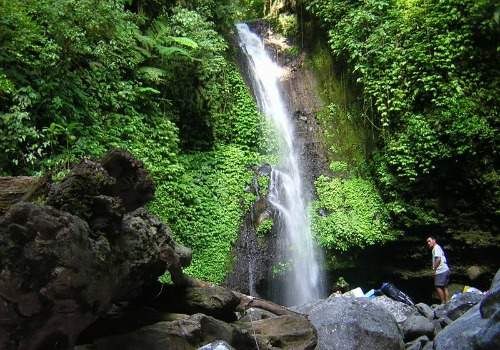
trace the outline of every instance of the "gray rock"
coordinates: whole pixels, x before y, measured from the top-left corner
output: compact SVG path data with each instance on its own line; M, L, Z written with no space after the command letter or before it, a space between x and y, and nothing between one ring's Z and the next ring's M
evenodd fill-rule
M459 294L447 303L442 305L437 306L435 310L434 309L435 318L439 319L444 316L449 317L452 321L457 319L467 312L470 308L478 303L482 300L483 296L482 294L472 292L468 292Z
M474 336L474 342L477 346L478 349L491 350L495 350L500 349L500 311L497 311L488 321L484 327Z
M402 324L402 328L404 336L405 341L409 341L424 335L429 337L433 337L435 328L433 322L427 318L423 316L419 315L410 315Z
M415 305L415 306L420 313L422 315L427 318L431 320L434 319L434 312L431 307L424 303L419 303Z
M196 350L234 350L234 348L230 346L227 342L218 340L210 343L199 348Z
M481 302L480 307L480 311L483 318L489 318L491 317L500 310L500 268L498 273L496 274L491 287Z
M412 341L405 344L405 350L421 350L425 345L425 344L429 342L429 338L426 336L421 336L416 339Z
M433 350L434 348L434 342L430 341L431 342L426 343L422 349L423 350Z
M278 316L268 311L257 308L250 308L246 310L244 315L240 319L240 321L246 322L255 321L263 319L272 318Z
M432 320L431 322L433 323L434 329L434 336L436 336L443 328L443 327L440 322L439 320Z
M490 290L494 289L498 287L500 287L500 268L499 268L496 273L492 281L492 283L490 289Z
M300 312L307 314L310 320L316 328L318 333L318 350L361 350L366 349L375 350L404 349L403 337L394 317L384 308L364 298L353 298L335 297L295 308Z
M401 302L396 301L384 295L385 296L379 296L375 298L370 299L374 304L382 307L392 314L396 320L396 322L401 323L405 321L410 315L414 314L417 309L413 306L410 306Z
M476 335L480 334L481 331L486 328L489 320L481 318L479 311L479 304L474 306L461 317L442 330L436 337L434 340L434 350L447 350L451 349L458 350L470 350L475 349L475 344L477 340Z

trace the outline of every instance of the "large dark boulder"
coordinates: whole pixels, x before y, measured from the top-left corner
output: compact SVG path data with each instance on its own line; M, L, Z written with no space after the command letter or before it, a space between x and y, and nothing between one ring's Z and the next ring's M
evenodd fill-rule
M386 310L370 301L362 298L335 297L294 308L294 309L307 315L310 320L317 330L318 334L318 349L340 350L377 350L404 349L403 336L394 317Z
M236 309L241 300L230 290L226 288L215 286L198 287L192 286L171 286L166 288L164 293L156 300L155 304L159 309L188 314L202 313L226 321L232 321L236 320Z
M128 333L105 337L95 340L89 348L96 350L105 350L112 349L129 350L144 349L155 350L196 349L215 341L222 341L239 350L253 349L270 350L276 349L311 350L315 348L317 338L313 327L305 317L300 316L286 315L250 323L246 322L228 323L203 314L194 314L187 318L166 322L160 322L140 328Z
M135 159L128 153L123 151L112 151L106 155L101 162L95 162L88 160L84 160L75 166L69 175L59 183L52 185L48 195L47 204L75 215L87 221L93 230L108 233L117 233L124 213L132 211L144 205L154 196L154 185L151 178L145 170L142 162Z
M104 240L90 240L91 232L86 222L75 216L58 210L29 203L17 203L0 220L0 299L2 307L0 326L8 335L8 340L0 344L1 349L35 349L47 347L52 343L71 344L80 331L95 320L97 314L106 309L111 299L114 286L108 280L110 275L101 272L101 264L105 265L110 264L111 248Z
M126 210L130 211L143 206L153 198L155 189L152 179L144 168L143 163L133 157L127 152L115 150L107 154L100 163L109 175L115 179L109 190L113 196L120 198Z
M195 314L186 319L168 322L159 322L136 330L130 333L107 337L96 340L93 344L92 349L99 350L107 350L111 349L130 350L144 349L153 350L184 350L195 349L216 340L223 340L231 344L235 335L235 329L230 325L212 317L201 314Z
M306 317L295 315L283 315L271 318L267 318L256 321L234 323L240 338L247 339L244 344L240 344L236 341L234 345L236 349L244 349L243 345L248 349L270 349L311 350L315 349L318 341L316 330ZM244 337L247 335L248 339Z
M49 205L19 202L11 206L0 219L0 346L1 350L26 349L64 349L72 347L79 333L99 317L105 314L113 303L123 300L132 300L142 295L144 290L151 290L151 284L155 284L158 276L168 269L176 280L182 278L182 267L189 264L191 255L189 250L175 243L170 236L169 228L145 210L137 207L149 199L154 188L142 165L123 152L110 153L105 164L86 160L77 165L65 179L50 190L48 197ZM123 192L127 182L135 192L130 199ZM138 181L138 186L129 181Z

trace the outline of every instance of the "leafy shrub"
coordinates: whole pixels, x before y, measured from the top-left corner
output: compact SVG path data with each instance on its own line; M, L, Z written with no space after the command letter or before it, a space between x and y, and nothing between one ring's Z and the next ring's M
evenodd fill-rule
M382 200L372 183L366 180L359 178L343 179L320 176L315 184L318 198L312 204L312 223L313 231L320 245L332 251L345 251L354 247L364 247L389 240L394 238L394 234L391 230L389 217Z

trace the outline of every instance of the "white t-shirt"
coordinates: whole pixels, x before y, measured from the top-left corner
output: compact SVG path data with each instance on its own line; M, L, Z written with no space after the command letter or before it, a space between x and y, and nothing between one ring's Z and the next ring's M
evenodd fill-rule
M439 257L440 259L440 263L437 268L436 270L436 274L439 274L448 271L449 269L446 258L442 249L438 244L437 244L436 243L432 250L432 262L434 265L435 258Z

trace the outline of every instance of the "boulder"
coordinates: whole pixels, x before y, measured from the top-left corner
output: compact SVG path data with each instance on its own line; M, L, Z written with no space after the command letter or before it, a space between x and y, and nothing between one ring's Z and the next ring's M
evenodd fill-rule
M52 206L23 202L19 202L11 206L0 219L0 347L5 350L18 349L69 348L73 346L79 333L98 318L106 313L114 302L136 299L155 284L158 276L168 269L173 277L182 275L182 267L190 263L191 254L188 249L176 244L172 239L168 227L142 208L134 208L148 199L153 188L140 164L123 152L113 154L110 159L127 159L129 171L117 172L117 166L106 165L112 171L113 177L101 163L86 160L77 165L65 179L51 188L47 200ZM138 180L140 185L128 184L138 192L130 202L115 184Z
M239 320L239 321L246 322L255 321L270 318L276 317L278 315L273 314L273 313L263 309L257 308L252 307L252 308L247 309L244 314Z
M90 348L97 350L119 349L124 350L146 349L150 350L181 349L231 349L245 350L250 349L264 349L269 350L276 349L311 350L315 348L317 339L314 329L308 320L304 317L287 315L255 322L237 322L232 324L201 314L195 314L185 318L168 322L159 322L128 333L101 338L94 341Z
M235 325L238 329L241 338L247 337L246 343L242 344L235 343L234 346L238 349L242 349L245 344L252 350L257 343L257 349L270 349L311 350L315 349L318 341L315 329L305 316L283 315L270 318L248 322L236 322Z
M480 307L481 316L484 318L489 318L500 311L500 268L494 278L490 289L484 298L481 302Z
M370 299L374 304L382 307L392 314L396 320L396 322L401 323L405 321L408 317L416 312L416 307L407 305L407 304L397 301L386 296L382 295L372 299Z
M110 259L111 251L109 244L102 240L90 240L91 232L86 222L75 216L52 208L29 203L20 202L12 206L0 220L0 304L2 308L0 326L8 335L8 339L0 343L0 349L27 349L48 348L53 344L72 344L79 333L97 318L97 314L106 310L112 300L112 290L117 287L109 277L116 272ZM101 265L109 265L112 270L109 275L101 271Z
M132 211L144 205L154 196L154 185L151 178L145 170L142 162L134 159L129 153L122 151L112 151L106 155L101 162L95 162L88 160L83 160L72 169L69 175L59 183L52 185L47 198L47 204L75 215L87 221L93 230L110 234L119 232L119 226L124 213Z
M201 313L223 320L230 322L236 320L236 309L240 302L240 300L231 290L221 287L209 285L211 286L179 286L169 286L164 293L155 303L157 307L170 312L177 312L189 314Z
M421 336L426 336L430 338L434 336L435 327L432 321L425 317L420 315L410 315L402 324L402 328L404 336L405 341L409 341L417 338Z
M480 349L489 350L500 349L500 312L496 312L487 322L483 328L475 335L473 341L477 348Z
M375 350L404 349L403 336L394 317L384 308L364 298L353 298L335 297L294 308L294 309L307 315L317 330L318 334L318 350L327 349L331 350L340 349L344 350L353 349L361 350L366 349Z
M431 307L424 303L419 303L415 305L415 306L421 315L431 320L434 319L434 311Z
M109 189L112 196L120 198L122 203L127 211L132 211L143 206L153 198L155 189L152 179L146 171L142 162L136 159L128 152L117 150L113 150L102 159L101 164L108 174L116 180L114 182Z
M178 349L194 349L216 340L222 340L231 343L235 334L234 328L228 324L212 317L201 314L194 314L187 319L168 322L160 322L141 328L129 333L97 339L93 344L93 350L107 350L111 349L130 350L144 349L153 350Z
M480 314L483 319L488 319L488 321L484 327L474 337L474 341L478 348L487 350L500 348L500 268L494 278L490 289L480 304Z
M434 340L434 350L446 350L450 349L459 350L470 350L475 349L475 342L476 344L475 336L481 332L481 330L485 329L488 323L488 319L482 319L479 310L479 306L478 304L469 309L465 314L442 330L436 337Z
M448 317L452 320L455 320L467 312L470 308L478 303L482 300L483 296L482 294L473 292L467 292L465 293L461 293L452 298L448 303L437 306L434 311L435 318L440 318L444 316Z
M425 345L430 341L428 337L426 336L421 336L416 339L412 341L405 344L405 350L422 350Z

